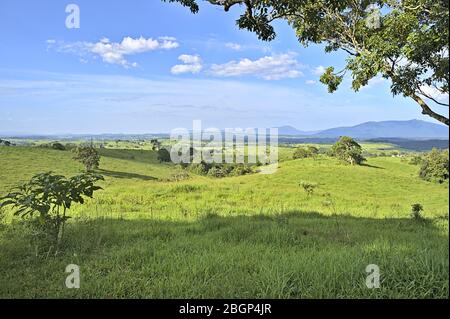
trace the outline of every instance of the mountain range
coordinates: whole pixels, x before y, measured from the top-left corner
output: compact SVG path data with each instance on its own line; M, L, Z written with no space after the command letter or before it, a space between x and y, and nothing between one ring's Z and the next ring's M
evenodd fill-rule
M300 136L318 138L337 138L341 136L349 136L358 139L391 138L416 139L449 139L449 130L447 126L441 125L419 120L411 120L409 121L392 121L368 122L349 127L338 127L320 131L311 132L299 130L291 126L285 126L279 127L279 135L288 136Z

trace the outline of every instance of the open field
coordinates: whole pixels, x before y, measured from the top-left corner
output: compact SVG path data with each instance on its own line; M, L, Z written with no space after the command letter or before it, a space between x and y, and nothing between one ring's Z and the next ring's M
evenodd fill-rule
M422 181L417 175L418 168L394 157L372 157L362 166L348 166L323 155L316 159L290 160L293 148L280 147L280 167L274 175L257 174L217 179L190 174L190 179L179 182L168 182L170 176L181 169L170 164L159 164L154 153L145 143L141 150L128 147L100 150L102 157L99 172L107 179L100 184L104 188L83 206L76 206L68 214L73 217L68 226L64 250L59 257L35 257L34 250L20 230L21 226L6 211L0 226L0 297L181 298L397 298L448 298L449 255L448 236L448 183L443 185ZM18 146L0 148L0 195L39 172L50 171L69 176L82 172L82 166L73 160L71 152ZM81 289L75 291L64 288L65 268L69 264L81 265ZM367 289L365 267L374 263L381 268L381 289ZM423 204L425 221L414 221L409 214L413 203ZM299 186L300 180L319 184L313 196L308 196ZM376 152L391 145L363 144L365 150Z

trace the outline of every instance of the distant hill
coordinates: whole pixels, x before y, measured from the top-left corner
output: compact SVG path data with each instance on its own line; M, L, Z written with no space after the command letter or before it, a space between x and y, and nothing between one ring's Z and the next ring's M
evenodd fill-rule
M314 137L329 138L333 138L343 136L348 136L359 139L390 138L417 139L449 139L449 134L448 127L443 125L417 120L412 120L408 121L396 121L368 122L350 127L341 127L325 130L313 135Z
M279 135L292 136L307 136L315 134L321 131L315 131L311 132L307 131L302 131L295 128L291 126L280 126L282 127L278 127L278 133Z

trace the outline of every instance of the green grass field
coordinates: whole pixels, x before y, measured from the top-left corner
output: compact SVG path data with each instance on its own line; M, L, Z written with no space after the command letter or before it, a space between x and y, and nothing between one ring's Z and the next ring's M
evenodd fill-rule
M100 171L105 177L101 190L84 205L72 208L62 255L55 257L35 256L35 250L21 231L21 226L5 210L0 228L0 297L142 298L448 298L449 262L448 229L448 186L422 181L417 175L418 168L393 157L370 157L364 166L350 167L323 155L317 159L289 160L293 149L281 147L280 153L281 160L278 171L271 175L258 174L220 179L191 175L187 181L167 182L168 178L180 169L173 165L157 163L155 152L145 149L102 149ZM69 176L82 172L82 166L73 160L71 152L19 146L15 147L0 147L0 195L39 172L51 171ZM81 289L71 290L64 286L67 264L78 264L81 270ZM381 289L367 289L365 267L370 264L379 265L381 272ZM413 203L423 204L425 221L414 221L409 214ZM310 198L299 186L300 181L317 182L318 188ZM367 151L385 149L390 145L364 145Z

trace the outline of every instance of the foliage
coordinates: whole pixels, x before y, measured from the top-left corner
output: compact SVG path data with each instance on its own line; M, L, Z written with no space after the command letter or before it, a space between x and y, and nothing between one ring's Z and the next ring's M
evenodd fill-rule
M315 190L318 186L317 183L308 182L304 181L301 181L299 184L299 186L301 186L307 195L309 197L313 195Z
M309 146L305 147L298 147L295 151L293 155L293 159L297 159L312 158L310 157L315 158L319 153L319 149L313 146Z
M0 147L1 145L6 146L14 146L14 144L9 141L1 139L0 140Z
M161 142L156 139L152 139L150 142L152 150L155 151L159 151L161 148Z
M411 206L411 215L413 219L418 220L423 220L422 214L423 210L423 206L421 204L417 203Z
M172 162L170 152L166 149L162 148L164 149L159 149L157 153L157 157L158 161L163 162Z
M244 164L231 164L211 163L207 163L203 161L201 163L197 163L189 164L187 167L189 171L195 174L200 175L218 178L221 178L233 176L239 176L246 175L254 173L254 171L252 167L248 165Z
M421 165L423 163L423 159L422 156L418 155L415 155L411 157L409 161L409 164L414 165Z
M83 164L88 172L92 171L94 169L98 169L100 162L100 156L97 150L91 145L87 146L79 146L73 150L74 154L73 159Z
M333 145L330 151L330 155L350 164L353 165L359 165L366 160L362 155L362 148L356 141L349 137L344 136L340 138L338 142Z
M237 21L238 27L254 32L263 40L272 40L277 36L271 23L277 19L287 20L294 30L300 43L305 46L312 44L325 44L325 52L331 52L341 50L348 54L347 63L343 70L336 72L333 67L328 68L321 78L322 82L327 85L330 92L334 92L342 82L346 72L350 72L352 77L352 88L356 91L367 85L371 79L378 77L389 79L391 83L391 92L395 95L401 94L414 100L420 107L423 113L449 126L449 118L431 109L430 104L448 106L448 102L436 98L436 94L448 94L449 64L449 35L448 31L449 19L449 1L423 0L291 0L209 0L211 4L223 6L227 12L233 5L244 5L246 10ZM195 13L199 8L195 0L169 0L169 2L179 2L188 7Z
M439 183L443 183L449 179L449 150L442 150L434 149L429 153L427 154L423 161L419 174L422 179L429 181L436 181Z
M63 151L66 150L65 146L62 144L58 142L54 142L54 144L53 142L51 146L53 148L51 149Z
M94 185L97 181L103 180L103 176L87 173L68 178L48 172L35 175L26 183L16 188L11 192L5 196L0 198L0 209L10 205L14 211L14 215L22 218L36 221L36 225L40 226L46 233L52 237L57 245L62 240L64 233L64 226L66 222L70 217L66 215L67 210L70 210L74 203L84 204L84 197L92 198L94 192L102 188Z

